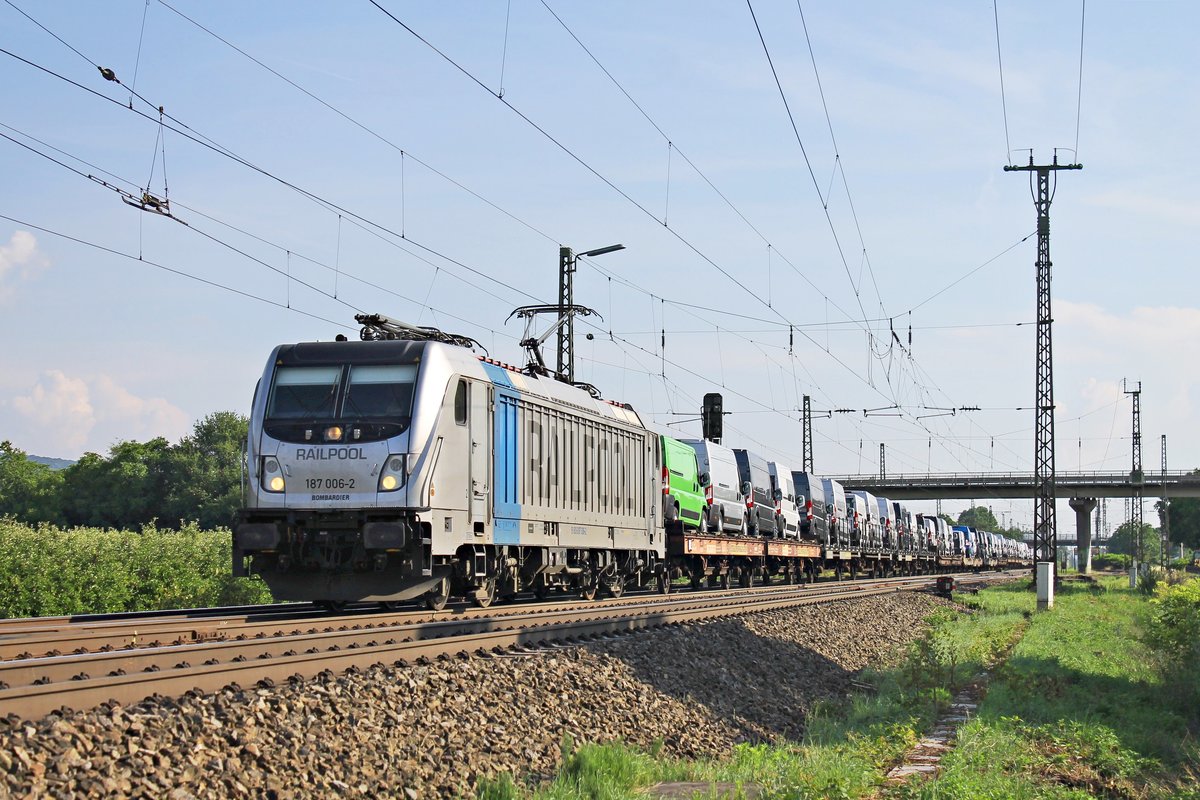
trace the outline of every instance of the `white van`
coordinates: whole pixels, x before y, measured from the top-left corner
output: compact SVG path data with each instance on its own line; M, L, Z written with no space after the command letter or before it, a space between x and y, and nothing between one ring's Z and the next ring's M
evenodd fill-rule
M878 499L871 493L860 489L847 494L847 503L848 513L852 515L852 521L857 523L858 531L857 535L858 539L857 546L866 550L878 549L881 545L881 529L879 517L879 506Z
M787 467L776 462L769 462L768 468L771 479L773 497L775 492L779 492L781 496L776 503L778 519L778 527L784 537L791 539L799 539L800 529L801 510L799 506L792 471Z
M851 521L849 516L847 498L843 486L838 481L824 477L821 481L825 502L825 508L828 522L824 540L827 545L848 546L850 542Z
M731 533L741 535L746 532L746 496L740 484L738 466L732 450L707 440L686 439L682 442L688 445L697 453L697 462L700 472L709 474L709 482L705 489L708 512L702 519L701 531L717 534Z

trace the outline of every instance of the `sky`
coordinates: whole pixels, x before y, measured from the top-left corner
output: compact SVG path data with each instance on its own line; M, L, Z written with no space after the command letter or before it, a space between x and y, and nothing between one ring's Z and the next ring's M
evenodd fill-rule
M888 473L1033 471L1036 221L1027 173L1004 172L1004 164L1083 163L1083 170L1058 172L1051 212L1057 469L1128 470L1131 458L1131 389L1141 382L1143 465L1157 470L1164 433L1170 469L1200 467L1200 436L1193 424L1200 380L1186 353L1200 337L1197 123L1200 71L1193 39L1200 7L1191 2L885 2L476 0L472 2L260 2L3 0L0 4L0 333L8 343L0 372L0 437L35 455L74 458L125 439L180 438L212 411L245 411L274 344L355 335L354 313L374 312L475 337L495 359L525 364L515 306L556 301L559 245L581 252L621 242L625 250L579 261L575 299L598 313L577 323L577 375L651 420L694 437L703 393L725 394L726 441L799 468L802 396L812 397L816 471L826 474L878 474L882 443ZM993 512L1008 523L1031 525L1032 501L994 501ZM146 193L170 201L170 217L129 205ZM1060 502L1060 531L1073 531L1073 514ZM1110 523L1124 518L1120 500L1109 502Z

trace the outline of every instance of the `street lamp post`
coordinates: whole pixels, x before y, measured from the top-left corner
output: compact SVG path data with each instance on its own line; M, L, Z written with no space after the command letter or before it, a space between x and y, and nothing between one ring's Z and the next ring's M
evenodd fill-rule
M557 373L570 383L574 383L574 326L573 277L576 270L577 259L581 257L594 257L625 249L623 244L615 244L575 254L570 247L560 247L558 312L560 324L557 331Z

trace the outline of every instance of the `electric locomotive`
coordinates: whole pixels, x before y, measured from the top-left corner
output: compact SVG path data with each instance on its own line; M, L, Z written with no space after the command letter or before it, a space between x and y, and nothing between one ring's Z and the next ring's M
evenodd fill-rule
M349 601L395 602L423 597L431 608L442 608L450 596L466 596L482 606L521 591L573 591L586 598L654 581L668 586L658 470L660 444L631 407L600 400L585 390L532 370L519 370L473 353L474 340L373 315L358 315L362 340L279 345L271 354L254 396L245 464L246 503L234 532L233 573L261 575L277 600L311 600L335 609Z

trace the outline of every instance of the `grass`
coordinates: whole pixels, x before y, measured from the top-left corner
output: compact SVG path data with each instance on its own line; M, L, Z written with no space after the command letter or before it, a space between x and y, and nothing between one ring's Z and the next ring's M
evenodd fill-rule
M1054 612L1036 614L1004 665L996 673L976 718L961 729L957 748L942 761L943 771L936 779L902 792L900 796L927 798L1066 798L1109 797L1119 798L1200 797L1196 741L1197 712L1194 705L1179 703L1162 656L1143 642L1153 609L1147 599L1125 588L1123 577L1091 583L1068 583L1058 592ZM1017 590L1005 589L988 592L988 597Z
M737 746L727 758L711 761L679 761L617 743L579 746L564 741L562 769L550 784L526 787L506 774L481 783L478 796L492 800L644 797L646 788L662 780L722 784L721 796L755 795L766 798L1119 798L1200 797L1196 696L1200 670L1191 659L1166 658L1143 642L1147 627L1164 612L1115 578L1093 583L1066 583L1059 592L1053 613L1036 613L1034 596L1023 581L959 597L972 613L937 612L927 636L913 645L901 667L858 676L877 690L818 708L809 717L805 741ZM974 719L960 729L957 748L947 755L937 779L883 789L882 777L931 726L954 692L985 670L990 671L989 690Z

